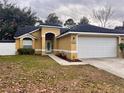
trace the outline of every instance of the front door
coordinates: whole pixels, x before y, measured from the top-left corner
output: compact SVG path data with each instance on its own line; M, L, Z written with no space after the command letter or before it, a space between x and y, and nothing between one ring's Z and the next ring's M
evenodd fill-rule
M52 51L52 44L51 40L47 40L46 43L46 53L51 53Z

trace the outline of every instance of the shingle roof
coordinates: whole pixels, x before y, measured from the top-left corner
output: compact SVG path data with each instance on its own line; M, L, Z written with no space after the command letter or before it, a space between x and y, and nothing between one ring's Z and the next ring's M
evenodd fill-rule
M118 30L105 28L92 25L88 24L79 24L81 25L77 25L71 28L64 33L69 32L89 32L92 33L90 32L95 33L107 33L120 34L124 34L124 30Z
M14 37L18 37L25 34L33 31L41 28L44 26L52 26L55 27L53 26L60 27L60 32L62 33L66 31L67 29L68 28L63 28L59 25L54 25L56 24L51 25L47 25L45 24L43 25L38 27L34 26L30 26L18 27L17 31L16 32Z
M62 34L68 31L70 29L68 28L60 28L60 34Z
M0 43L14 43L16 41L14 40L0 40Z
M16 32L14 37L17 37L25 34L33 31L39 29L39 27L31 26L26 26L24 27L18 27L17 31Z
M116 29L114 30L124 30L124 26L118 26L114 28Z
M63 34L67 32L83 32L98 33L105 33L120 34L124 34L124 30L112 29L105 28L92 25L88 24L79 24L81 25L77 25L69 29L70 28L60 28L61 35L62 34ZM16 33L15 32L15 37L18 37L22 35L33 31L42 28L40 27L30 26L26 26L24 27L19 27Z

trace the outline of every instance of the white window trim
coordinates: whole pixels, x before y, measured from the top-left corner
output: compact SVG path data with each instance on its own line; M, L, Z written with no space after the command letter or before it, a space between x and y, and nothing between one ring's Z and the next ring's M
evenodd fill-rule
M24 49L24 46L29 46L33 47L33 42L32 38L26 37L27 38L31 39L31 43L27 42L29 43L25 42L27 43L24 42L25 40L24 39L26 38L23 38L23 47Z

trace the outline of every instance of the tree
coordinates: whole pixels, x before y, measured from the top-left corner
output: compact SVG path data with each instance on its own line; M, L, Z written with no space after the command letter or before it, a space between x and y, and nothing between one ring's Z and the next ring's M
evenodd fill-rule
M37 20L36 21L35 26L39 26L45 23L41 20L39 19Z
M102 8L97 10L93 10L93 16L96 20L100 22L100 26L105 27L106 27L107 24L109 20L113 13L113 11L111 7L112 6L105 5L107 6L105 6Z
M52 13L50 14L49 14L45 22L47 24L60 25L62 25L62 23L59 19L59 17L55 14L57 13Z
M16 31L18 26L33 25L35 24L35 20L38 18L34 15L36 14L32 12L31 9L32 8L26 8L20 9L20 8L15 5L17 4L9 3L8 0L3 0L3 4L1 1L0 4L0 40L12 40Z
M64 24L64 26L67 26L69 28L75 25L76 25L76 24L73 19L70 18L66 20Z
M79 24L88 24L89 22L88 18L87 17L83 17L82 19L81 17Z

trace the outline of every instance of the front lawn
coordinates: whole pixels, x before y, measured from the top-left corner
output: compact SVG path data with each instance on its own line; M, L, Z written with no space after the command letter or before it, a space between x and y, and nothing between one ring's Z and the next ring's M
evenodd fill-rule
M61 66L54 61L48 57L36 56L3 56L5 57L0 57L0 93L124 93L124 79L122 79L104 71L96 68L92 66L88 65L82 66Z

